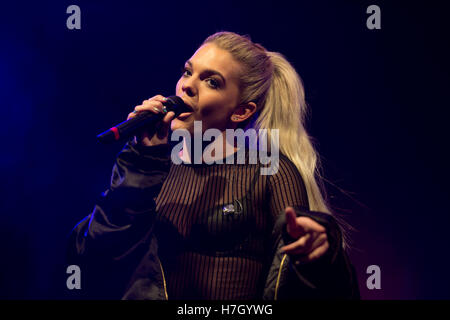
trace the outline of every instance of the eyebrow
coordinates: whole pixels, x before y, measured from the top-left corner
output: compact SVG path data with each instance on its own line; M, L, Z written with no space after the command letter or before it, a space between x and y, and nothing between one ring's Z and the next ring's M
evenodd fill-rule
M215 70L211 69L207 69L203 71L203 73L207 73L209 75L217 75L221 78L225 85L226 82L225 77L219 72ZM185 63L188 64L192 69L193 67L193 63L189 60Z

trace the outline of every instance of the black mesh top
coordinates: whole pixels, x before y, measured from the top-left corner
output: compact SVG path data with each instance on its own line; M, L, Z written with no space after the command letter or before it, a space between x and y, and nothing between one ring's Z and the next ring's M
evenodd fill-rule
M273 175L261 175L259 164L214 164L210 165L172 164L168 175L156 200L157 208L157 234L159 245L159 254L164 270L169 299L255 299L260 296L266 274L265 263L271 252L270 238L275 217L283 212L287 206L297 206L308 207L306 190L302 179L294 164L284 156L280 155L278 172Z

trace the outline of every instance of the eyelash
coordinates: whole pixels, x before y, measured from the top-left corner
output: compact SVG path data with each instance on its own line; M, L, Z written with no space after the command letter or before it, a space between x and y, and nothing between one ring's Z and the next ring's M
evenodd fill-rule
M182 67L181 70L182 75L183 77L188 75L185 74L187 73L185 72L190 72L186 67Z
M208 86L213 89L218 89L220 86L219 81L218 81L211 77L209 77L205 80L208 81ZM191 73L191 71L185 67L181 68L182 75L183 77L187 77L191 75L190 74L188 75L185 73Z

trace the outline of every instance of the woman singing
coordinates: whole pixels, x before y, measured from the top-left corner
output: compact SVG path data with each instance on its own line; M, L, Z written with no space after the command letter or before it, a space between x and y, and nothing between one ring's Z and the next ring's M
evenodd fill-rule
M70 241L70 262L80 266L83 273L82 291L90 298L135 299L331 299L359 299L359 292L353 268L347 256L340 226L328 208L319 184L316 153L304 126L306 106L302 83L294 68L281 54L268 51L248 38L231 32L219 32L208 37L191 58L186 61L182 74L176 86L176 93L192 110L176 117L164 108L165 96L156 95L135 108L128 119L145 110L165 114L154 136L144 131L127 144L118 156L114 167L110 186L97 202L94 211L74 228ZM219 151L215 156L224 159L234 158L239 148L225 136L227 129L267 130L269 137L279 137L277 167L271 174L259 174L265 164L249 161L249 150L245 152L245 163L223 161L212 163L194 161L193 147L186 143L177 155L182 161L175 163L168 133L183 129L193 135L195 123L200 123L202 130L217 129L224 136L209 143ZM202 152L209 145L202 144Z

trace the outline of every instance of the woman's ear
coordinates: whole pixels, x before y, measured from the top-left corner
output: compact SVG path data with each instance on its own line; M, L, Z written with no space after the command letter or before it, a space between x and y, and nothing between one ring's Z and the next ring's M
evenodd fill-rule
M242 104L237 107L234 111L231 116L231 121L235 123L239 123L245 121L251 117L257 110L257 105L253 102L247 102L249 103Z

